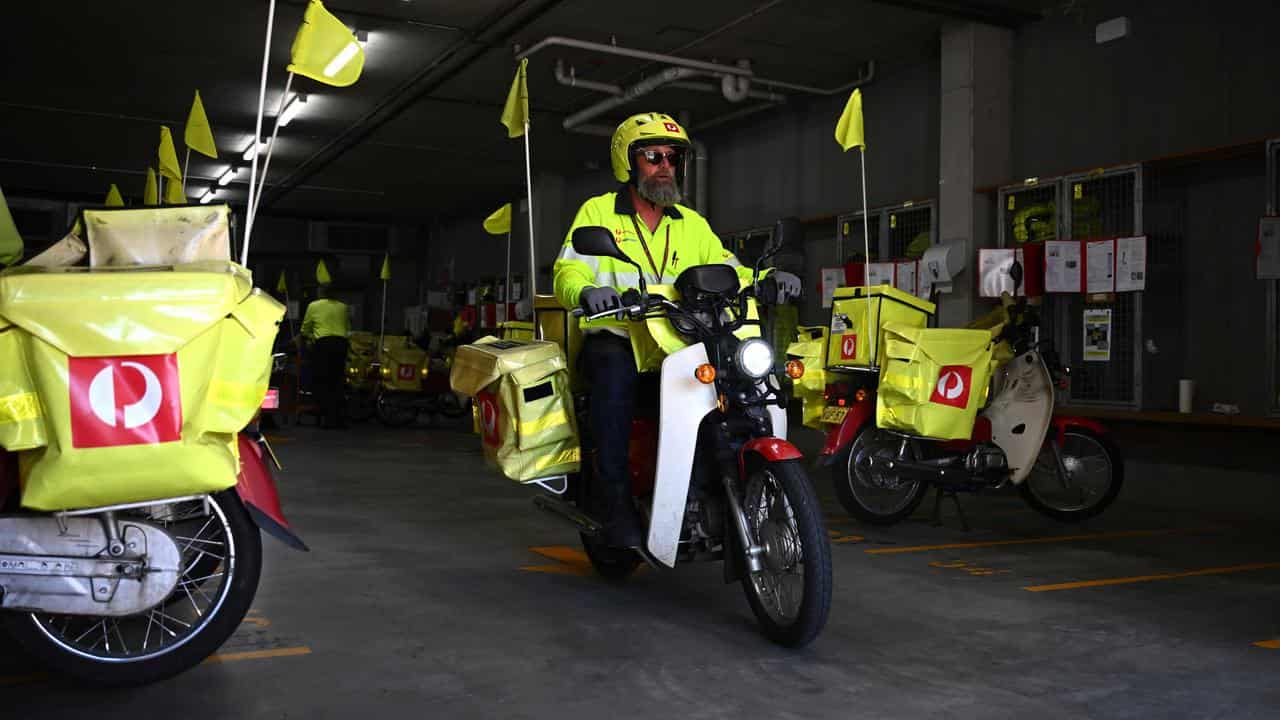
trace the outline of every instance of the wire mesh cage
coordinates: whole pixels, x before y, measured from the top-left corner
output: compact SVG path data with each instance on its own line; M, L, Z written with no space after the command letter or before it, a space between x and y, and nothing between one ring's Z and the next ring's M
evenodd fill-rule
M999 247L1012 247L1029 242L1040 242L1057 239L1060 227L1059 209L1062 183L1060 178L1037 179L1032 178L1019 185L1008 186L998 189L999 230Z
M896 259L911 258L918 259L928 247L936 243L936 234L935 208L933 202L916 203L910 202L896 208L884 211L888 218L887 259Z
M862 261L864 253L864 228L863 213L859 211L838 216L836 229L839 255L844 263L857 262ZM866 224L866 230L870 232L870 261L877 261L886 257L885 239L882 230L885 226L883 221L884 209L871 209Z
M769 226L762 226L729 233L725 240L726 246L730 248L744 265L753 265L763 251L768 242L772 238L773 228Z

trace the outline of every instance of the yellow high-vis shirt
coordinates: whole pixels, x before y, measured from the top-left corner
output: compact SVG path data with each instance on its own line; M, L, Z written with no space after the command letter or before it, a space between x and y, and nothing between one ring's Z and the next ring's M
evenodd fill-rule
M340 301L328 299L318 299L309 304L304 315L301 332L304 337L311 341L315 341L321 338L334 336L339 337L346 337L349 333L349 323L347 306Z

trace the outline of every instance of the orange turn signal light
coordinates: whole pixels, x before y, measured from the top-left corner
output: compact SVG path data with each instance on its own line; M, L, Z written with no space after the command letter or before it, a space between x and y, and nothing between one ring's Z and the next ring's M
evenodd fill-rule
M865 401L867 397L867 393L865 389L858 389L855 393L854 397L856 402L860 403Z
M704 384L710 384L714 382L716 378L716 370L714 366L708 363L705 363L698 366L695 372L695 376L698 381Z
M803 362L796 360L789 360L785 366L785 371L788 377L792 379L799 379L804 375L805 369Z

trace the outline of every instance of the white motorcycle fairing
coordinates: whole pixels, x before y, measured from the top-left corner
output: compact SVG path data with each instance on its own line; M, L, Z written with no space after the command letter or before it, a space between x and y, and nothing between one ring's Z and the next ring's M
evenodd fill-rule
M1033 351L1019 356L999 369L996 384L996 395L982 414L990 420L992 428L992 440L1004 451L1014 485L1023 482L1032 469L1042 447L1053 416L1054 406L1054 391L1052 379L1040 355Z
M675 566L679 541L682 530L699 430L702 420L719 405L714 384L704 384L695 378L695 368L709 361L704 345L697 343L668 355L662 362L660 378L660 411L656 477L646 550L654 559L669 567Z

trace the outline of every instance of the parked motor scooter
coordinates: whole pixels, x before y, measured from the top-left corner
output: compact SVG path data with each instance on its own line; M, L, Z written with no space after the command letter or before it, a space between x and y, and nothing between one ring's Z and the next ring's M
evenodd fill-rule
M378 385L374 401L376 417L387 427L403 427L412 423L422 414L430 415L438 414L451 419L462 417L468 410L464 401L449 389L447 365L442 358L433 358L418 346L407 336L387 336L377 360L370 366L370 373L375 377Z
M828 617L832 590L830 545L821 508L802 463L801 453L787 441L786 396L775 373L772 348L760 338L752 285L744 289L734 268L727 265L702 265L683 270L673 286L646 286L641 273L640 288L624 292L620 309L586 317L589 321L620 312L632 321L631 332L654 342L662 357L660 374L642 373L631 437L631 492L646 531L642 549L611 548L603 540L602 502L594 496L591 452L584 453L580 473L534 480L549 492L536 498L534 503L578 527L586 554L598 573L611 581L623 581L644 561L660 569L695 560L723 560L725 582L739 581L764 634L778 644L800 648L818 636ZM573 232L572 243L578 254L613 258L630 264L607 227L582 227ZM780 224L773 244L760 259L757 269L774 255L795 227ZM592 447L585 418L590 396L578 396L578 427L584 428L584 448ZM495 424L495 412L483 396L478 403L485 432ZM504 347L520 345L514 341L499 341Z
M830 425L820 457L822 464L830 465L836 495L847 511L865 523L893 524L913 514L931 485L938 490L933 514L937 522L942 497L954 499L963 525L968 528L956 493L992 490L1013 484L1030 507L1061 522L1078 522L1101 513L1116 499L1123 482L1123 459L1103 425L1089 419L1054 414L1055 388L1065 386L1070 371L1061 365L1050 341L1039 339L1037 310L1006 295L994 314L970 327L1001 328L997 340L1011 350L1011 359L996 371L988 403L974 423L972 436L964 440L941 440L877 426L877 397L881 376L878 370L829 368L822 423ZM945 373L935 379L937 396L959 393L961 377ZM1015 287L1021 284L1022 267L1013 265Z

